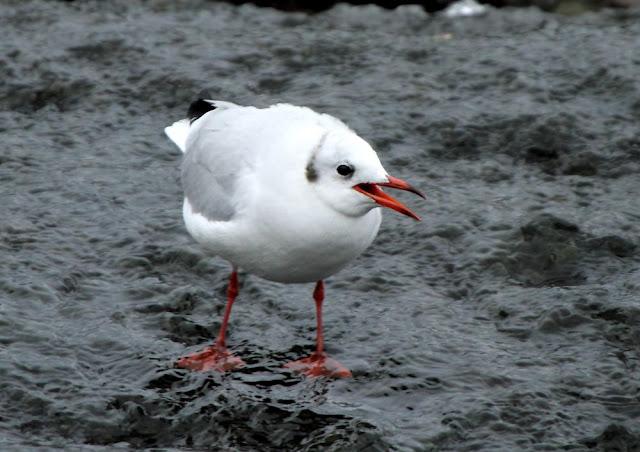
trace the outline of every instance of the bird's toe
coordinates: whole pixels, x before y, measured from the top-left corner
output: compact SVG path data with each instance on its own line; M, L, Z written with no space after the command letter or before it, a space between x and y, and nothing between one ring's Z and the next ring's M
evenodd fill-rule
M309 377L351 378L352 376L351 372L338 361L323 354L314 353L311 356L285 364L285 367L294 371L302 373Z
M244 366L245 362L230 352L224 347L217 345L212 345L199 352L194 353L181 358L176 362L176 366L182 368L197 371L210 371L227 372Z

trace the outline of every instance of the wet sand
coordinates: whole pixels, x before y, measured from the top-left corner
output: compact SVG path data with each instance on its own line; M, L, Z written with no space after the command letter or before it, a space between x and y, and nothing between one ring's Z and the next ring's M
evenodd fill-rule
M338 7L316 15L203 2L174 6L173 2L2 2L1 6L0 77L0 193L4 211L0 225L0 450L107 450L130 447L170 450L454 450L639 450L640 312L639 192L640 152L640 13L608 10L568 18L532 9L491 10L483 16L459 20L425 14L420 8ZM375 146L387 170L421 188L429 197L423 204L401 195L424 218L420 224L386 211L379 238L359 260L327 281L325 341L329 352L354 371L353 380L306 380L282 368L283 363L312 351L315 325L311 285L280 285L242 274L228 342L250 365L229 375L195 373L172 368L176 358L213 340L220 323L229 268L224 261L206 255L188 236L181 221L180 154L163 135L162 128L183 116L189 103L204 88L221 99L258 106L287 101L341 117Z

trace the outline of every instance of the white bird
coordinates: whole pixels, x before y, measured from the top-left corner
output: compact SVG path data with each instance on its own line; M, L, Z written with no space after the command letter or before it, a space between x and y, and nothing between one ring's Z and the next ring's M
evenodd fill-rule
M424 196L405 181L388 175L371 146L339 120L329 115L317 113L308 108L281 103L262 109L213 100L197 99L189 108L188 117L165 128L165 133L185 153L180 174L184 191L183 217L189 234L208 251L225 259L233 265L227 293L228 299L217 342L200 352L183 357L176 363L180 367L196 370L232 370L245 364L226 348L225 335L232 306L238 292L238 267L268 280L286 283L316 282L314 293L317 318L316 351L310 356L285 365L310 376L351 376L350 371L324 353L322 327L323 280L341 269L365 250L374 240L381 222L380 206L388 207L418 220L418 216L401 203L382 191L381 186L406 190Z

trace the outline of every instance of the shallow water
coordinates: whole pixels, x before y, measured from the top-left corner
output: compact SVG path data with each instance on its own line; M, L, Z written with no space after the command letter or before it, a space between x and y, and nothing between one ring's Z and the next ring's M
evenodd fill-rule
M211 3L172 6L172 2L34 2L0 4L0 67L5 74L0 80L0 192L5 214L0 219L0 450L111 450L117 447L154 447L169 450L638 450L640 446L640 277L638 175L640 171L640 14L629 10L562 18L533 9L493 10L480 17L454 20L426 15L418 8L338 7L314 16ZM387 211L379 237L365 255L327 282L326 339L329 352L353 370L353 380L306 380L283 369L281 364L312 351L314 332L312 285L282 285L241 274L241 296L234 307L229 342L250 365L229 375L194 373L172 368L176 358L214 339L219 325L229 269L225 262L207 256L188 238L181 221L180 154L163 135L162 128L183 115L190 101L204 87L225 101L262 105L282 101L306 105L342 118L377 148L386 168L426 191L427 202L403 197L425 219L420 224Z

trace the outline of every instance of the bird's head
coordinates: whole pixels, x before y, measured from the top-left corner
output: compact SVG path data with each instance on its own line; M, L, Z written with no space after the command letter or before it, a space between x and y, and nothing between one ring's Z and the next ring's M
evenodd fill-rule
M394 188L411 192L424 198L423 194L408 183L398 178L389 176L383 167L376 153L367 142L352 131L324 133L313 149L306 168L306 177L309 184L313 185L321 199L332 208L348 216L362 216L375 207L387 207L420 221L420 218L406 206L383 191L382 187Z

